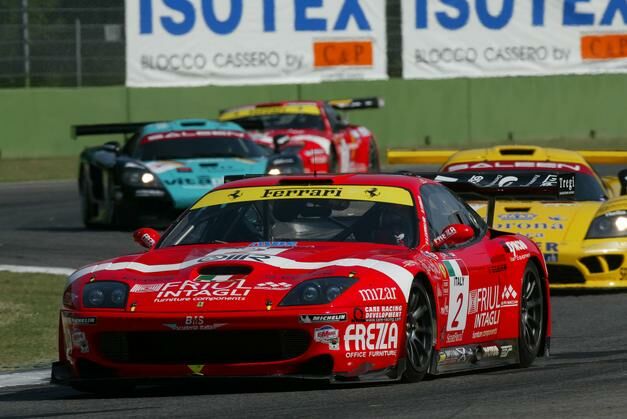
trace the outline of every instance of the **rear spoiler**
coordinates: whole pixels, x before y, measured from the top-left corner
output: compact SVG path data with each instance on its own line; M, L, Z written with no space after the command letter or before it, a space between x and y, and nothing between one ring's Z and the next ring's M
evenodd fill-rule
M448 172L442 173L438 172L432 173L400 172L406 175L423 177L440 182L466 200L479 199L488 201L487 221L489 226L493 226L495 203L499 196L518 196L551 197L558 200L565 201L572 200L575 196L575 173L555 173L545 172L537 173L526 171L509 171L505 172Z
M443 164L454 154L461 150L439 149L387 149L387 159L389 164ZM590 164L625 164L627 161L627 150L575 150Z
M327 103L337 110L346 111L352 110L371 109L376 109L384 107L384 99L376 97L372 97L368 98L344 99L329 100Z
M387 158L388 164L443 164L454 154L460 150L454 150L444 149L438 150L430 149L418 150L388 149L387 152Z
M582 150L576 150L589 164L627 164L627 150Z
M156 122L155 120L151 122L118 123L83 125L75 125L71 127L71 136L74 140L81 136L100 135L125 134L133 134L138 131L144 126Z

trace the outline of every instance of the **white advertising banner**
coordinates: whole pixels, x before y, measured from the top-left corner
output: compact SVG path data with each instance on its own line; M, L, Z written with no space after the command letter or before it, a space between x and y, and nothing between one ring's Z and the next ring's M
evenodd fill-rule
M385 1L381 0L126 0L127 78L127 85L134 87L266 84L316 82L324 80L387 79Z
M627 0L402 0L403 48L403 78L420 79L568 74L627 73Z

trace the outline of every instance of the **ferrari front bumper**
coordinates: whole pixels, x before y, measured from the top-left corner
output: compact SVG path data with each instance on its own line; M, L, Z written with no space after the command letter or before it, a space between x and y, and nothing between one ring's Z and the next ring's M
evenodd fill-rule
M275 377L321 378L336 381L370 381L393 380L398 378L397 370L400 336L396 335L388 351L361 351L347 350L342 340L351 321L348 315L353 309L335 309L333 313L301 309L277 309L265 312L197 313L190 315L171 313L159 314L149 313L64 311L62 316L63 350L53 372L55 382L66 383L89 380L109 380L113 379L142 380L194 377ZM343 320L312 322L302 320L335 313Z

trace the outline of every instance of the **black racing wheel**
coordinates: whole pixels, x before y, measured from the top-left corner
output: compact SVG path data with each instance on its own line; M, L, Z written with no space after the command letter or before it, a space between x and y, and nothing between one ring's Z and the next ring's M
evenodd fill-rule
M430 296L423 283L419 281L415 281L411 289L407 310L406 327L406 369L403 375L403 380L407 382L416 382L422 380L426 375L430 365L434 350L433 345L434 332L435 328L434 324L433 305Z
M533 262L529 262L527 265L523 275L520 303L520 318L519 337L518 341L519 349L520 367L527 367L531 365L538 354L544 333L544 301L540 275L536 266Z

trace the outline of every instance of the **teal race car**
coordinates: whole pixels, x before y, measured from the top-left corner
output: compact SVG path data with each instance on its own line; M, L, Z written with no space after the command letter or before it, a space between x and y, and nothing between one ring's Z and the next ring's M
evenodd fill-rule
M303 165L299 157L288 148L275 152L254 142L246 131L235 123L198 119L183 119L162 122L88 125L73 126L73 136L125 134L130 135L124 145L116 141L110 141L100 146L87 148L81 153L78 180L83 223L88 227L103 225L134 227L138 225L161 226L166 225L208 191L224 183L225 176L257 174L286 174L303 172Z

